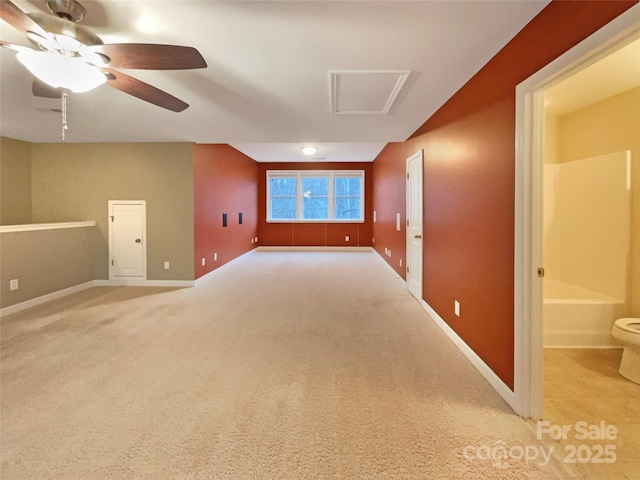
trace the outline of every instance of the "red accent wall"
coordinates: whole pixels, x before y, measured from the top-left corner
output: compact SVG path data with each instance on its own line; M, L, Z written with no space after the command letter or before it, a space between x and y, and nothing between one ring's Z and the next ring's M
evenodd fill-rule
M407 142L389 143L378 156L373 163L373 173L375 185L373 207L376 213L376 220L373 225L374 248L379 254L401 277L406 280L406 160L413 152L409 152ZM396 213L401 213L401 231L396 230ZM391 258L385 254L385 249L391 250ZM399 264L402 259L402 268Z
M194 232L194 270L196 279L234 259L255 247L250 241L257 236L257 162L228 145L218 144L195 144L193 148ZM227 213L227 227L222 226L222 213ZM243 223L239 224L239 212L243 213ZM214 253L217 253L217 261L214 261ZM202 258L206 259L202 267Z
M265 246L372 246L372 237L373 167L371 162L340 163L324 162L300 163L282 162L258 164L258 230L259 244ZM266 174L267 170L365 170L365 221L360 223L266 223ZM345 241L345 236L349 236L349 241Z
M553 1L403 144L389 144L374 162L376 223L374 229L376 249L384 251L381 241L400 242L389 215L405 208L405 161L409 155L419 149L424 149L424 259L423 298L489 366L513 390L514 372L514 248L515 86L635 4L635 1ZM461 302L461 318L454 316L454 300Z

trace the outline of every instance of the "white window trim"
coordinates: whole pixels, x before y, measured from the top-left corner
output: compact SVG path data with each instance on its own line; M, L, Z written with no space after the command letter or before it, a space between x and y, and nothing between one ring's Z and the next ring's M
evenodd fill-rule
M365 170L267 170L266 175L266 223L365 223L364 213L365 193ZM334 219L334 179L341 177L361 177L360 200L360 210L358 219ZM303 196L302 187L302 178L308 178L311 177L328 177L329 181L328 190L328 219L302 219L302 200ZM296 207L296 219L271 219L271 209L270 178L287 178L297 178Z

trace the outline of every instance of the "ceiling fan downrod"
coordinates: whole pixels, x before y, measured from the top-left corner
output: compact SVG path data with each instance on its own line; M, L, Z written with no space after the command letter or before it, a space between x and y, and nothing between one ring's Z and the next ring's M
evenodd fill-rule
M46 4L49 10L58 17L76 23L80 22L84 17L86 13L86 9L81 4L75 0L47 0Z

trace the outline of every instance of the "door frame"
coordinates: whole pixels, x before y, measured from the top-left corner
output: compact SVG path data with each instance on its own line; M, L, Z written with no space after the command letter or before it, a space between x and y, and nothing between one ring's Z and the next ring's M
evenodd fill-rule
M147 280L147 257L146 210L146 200L108 200L108 215L107 219L108 225L109 246L108 257L109 281L125 282L129 281L136 282ZM142 232L143 255L142 276L138 277L126 278L114 276L113 271L112 257L113 247L113 223L110 218L113 214L113 206L120 204L138 205L141 206L143 211L142 222Z
M542 280L537 275L537 269L542 266L543 212L543 193L544 91L554 85L640 37L640 4L637 4L521 83L516 88L516 147L515 182L514 308L514 403L510 406L521 416L538 420L542 417L543 379Z
M419 192L420 218L421 224L420 228L422 237L422 245L420 249L419 259L420 271L419 280L420 278L420 294L417 300L423 302L423 268L424 230L424 209L423 205L424 197L424 154L422 148L409 156L406 160L406 209L405 213L406 221L406 226L408 226L411 197L411 191L409 179L409 162L418 158L420 159L420 178L422 187ZM406 269L411 263L411 247L410 243L411 241L408 228L405 229L406 255ZM411 293L409 289L410 284L408 275L406 275L407 279L406 283L407 289Z

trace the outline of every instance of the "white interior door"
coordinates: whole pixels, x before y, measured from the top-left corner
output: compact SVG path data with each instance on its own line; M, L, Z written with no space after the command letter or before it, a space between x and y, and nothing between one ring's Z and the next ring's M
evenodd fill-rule
M109 201L109 229L110 251L110 279L126 278L135 279L146 279L146 201Z
M407 287L410 293L418 300L422 302L422 270L423 248L423 218L422 214L423 194L423 153L421 149L407 159L406 215L407 221L406 235L407 253Z

